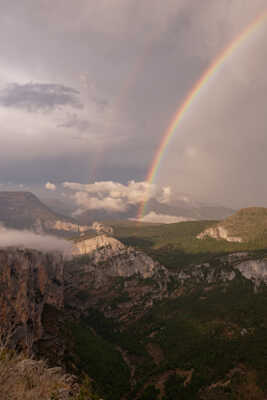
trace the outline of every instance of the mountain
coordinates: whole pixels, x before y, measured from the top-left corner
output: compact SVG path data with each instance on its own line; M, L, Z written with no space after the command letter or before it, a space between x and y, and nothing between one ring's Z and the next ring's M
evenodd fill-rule
M63 365L68 372L81 376L85 374L91 378L94 388L104 400L152 399L157 400L189 399L210 400L249 399L264 400L267 393L267 349L266 345L267 325L266 311L267 303L267 250L244 251L245 243L228 243L223 241L218 250L208 253L209 246L218 244L216 240L202 241L196 239L196 233L213 223L196 221L167 225L120 224L113 226L115 237L104 232L102 227L97 236L84 234L73 242L73 258L65 260L57 254L43 254L35 250L3 248L0 252L0 326L7 326L11 321L12 329L11 341L16 348L30 347L34 354L48 360L51 365ZM181 249L191 254L190 258L183 257ZM135 246L126 244L131 238Z
M267 253L253 254L245 252L231 253L221 256L214 255L209 261L194 264L184 263L182 259L176 257L175 267L168 268L135 248L126 246L110 236L80 240L79 249L83 255L68 262L65 267L65 302L72 315L79 316L72 328L73 348L77 356L76 362L99 384L101 396L112 400L121 399L188 399L211 400L245 399L252 398L262 400L266 398L265 388L267 365L265 359L266 349L267 320L264 313L267 302ZM116 373L112 368L116 362ZM150 226L139 229L149 230Z
M58 214L63 215L67 217L71 217L73 212L77 209L75 205L71 199L67 199L64 197L63 199L56 197L52 195L48 196L46 196L42 195L38 197L42 203L52 210Z
M168 223L169 221L168 216L180 218L186 220L217 220L225 218L231 215L235 212L233 209L217 205L211 205L195 201L185 196L178 199L174 200L169 204L162 203L154 199L147 202L146 207L146 217L143 222L155 222ZM95 220L103 221L136 219L141 204L136 205L129 205L126 211L121 212L117 211L95 210L91 210L85 211L76 217L79 221L87 224L91 224ZM155 220L152 216L159 213L161 219Z
M209 219L214 220L225 218L234 213L233 209L225 207L218 205L206 204L202 202L196 201L189 196L183 196L178 197L169 204L161 203L153 199L148 201L146 207L146 213L153 211L159 214L173 215L173 216L189 218L197 220L205 220Z
M257 207L251 207L249 208L245 208L240 210L233 215L209 228L205 230L200 234L198 236L199 239L204 239L202 238L209 237L214 238L218 240L223 239L229 242L238 242L265 241L267 244L267 208Z
M30 192L6 192L2 191L0 194L0 224L3 224L5 227L15 229L25 229L34 231L38 233L47 233L65 235L73 235L90 228L87 226L79 225L75 220L69 217L65 217L53 211L41 202L35 195Z

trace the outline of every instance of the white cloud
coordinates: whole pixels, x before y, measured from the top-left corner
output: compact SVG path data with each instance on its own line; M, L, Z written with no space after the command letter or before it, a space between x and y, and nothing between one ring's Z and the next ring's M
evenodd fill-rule
M56 185L52 183L48 182L47 182L45 186L46 189L48 190L55 191L56 189Z
M154 223L160 223L167 224L183 222L187 221L191 221L194 219L188 218L175 216L163 214L157 214L156 212L152 211L151 211L143 217L137 220L141 222Z
M172 191L170 186L169 186L162 188L162 196L159 200L160 203L165 204L169 204L171 200L171 197Z
M90 184L83 184L72 182L64 182L63 184L64 188L77 192L72 196L79 208L76 213L80 213L84 210L93 209L104 209L110 211L115 211L124 212L131 205L138 205L141 203L150 199L155 199L162 203L167 204L170 200L171 191L170 187L158 187L154 184L151 184L147 182L136 182L132 180L126 185L117 182L109 181L101 181Z
M74 198L76 203L79 207L79 209L73 214L77 215L83 212L81 211L95 209L93 210L100 209L104 209L108 211L115 211L122 212L126 210L126 206L127 206L123 200L119 198L105 197L101 199L97 197L91 197L85 192L76 192L73 197Z
M42 251L46 251L50 252L59 251L67 255L71 254L72 243L63 239L60 239L53 236L45 235L38 235L32 232L24 230L23 231L10 229L5 228L0 226L0 239L1 247L5 247L10 246L15 247L36 249Z

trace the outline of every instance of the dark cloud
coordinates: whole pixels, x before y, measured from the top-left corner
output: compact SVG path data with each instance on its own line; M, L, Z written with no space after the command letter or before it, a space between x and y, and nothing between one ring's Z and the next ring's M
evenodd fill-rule
M26 110L30 112L41 111L49 111L64 106L70 106L76 108L82 108L82 105L78 99L79 91L63 85L57 84L28 83L24 84L13 83L10 84L0 91L0 104L4 107L8 107Z
M166 131L176 112L196 82L227 45L266 8L266 0L143 0L79 0L75 1L23 0L1 1L0 36L9 39L0 41L1 64L0 69L0 108L1 130L0 134L1 152L0 162L1 178L18 182L77 181L114 180L120 182L131 180L141 181L145 179L150 165ZM267 200L267 188L261 183L265 181L265 155L267 146L265 105L267 89L265 67L267 58L263 29L256 29L242 45L244 56L240 61L237 49L225 64L229 69L220 69L198 95L176 130L171 143L161 162L156 178L158 183L168 183L179 191L192 193L195 198L203 197L232 205L258 203ZM49 82L44 85L24 82ZM28 111L54 111L58 112L28 112ZM245 186L250 181L249 191ZM213 83L220 82L219 88ZM7 86L11 82L18 83Z
M92 127L92 123L88 120L80 118L77 114L72 114L67 117L66 121L58 125L59 128L67 128L71 129L74 128L81 132L85 132L86 131L90 128Z
M106 100L99 97L92 97L91 99L94 103L95 101L96 106L97 104L99 108L105 109L109 104L110 103Z

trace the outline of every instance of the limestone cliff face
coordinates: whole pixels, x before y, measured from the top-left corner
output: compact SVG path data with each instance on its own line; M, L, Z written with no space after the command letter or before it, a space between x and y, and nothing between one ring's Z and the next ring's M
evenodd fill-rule
M262 283L263 283L267 284L267 259L262 259L264 260L250 260L242 261L241 263L237 263L235 266L245 278L251 280L255 285L257 287Z
M114 238L104 235L100 235L94 238L80 241L76 243L73 249L73 254L78 255L84 255L84 258L76 257L66 265L66 286L65 299L69 309L71 307L76 316L81 314L91 307L100 309L108 317L130 320L138 318L144 313L146 309L152 306L154 302L168 296L168 290L169 274L168 270L143 252L127 246Z
M103 279L108 276L121 277L129 277L139 273L144 279L152 277L156 272L160 268L165 270L165 268L161 266L144 253L133 248L125 245L115 238L104 235L100 235L93 238L76 242L73 248L72 254L75 256L80 255L89 255L88 264L88 271L95 271L95 275Z
M227 256L218 258L216 266L206 263L198 265L192 265L181 270L175 275L182 285L189 281L193 284L201 283L212 284L218 284L231 281L241 274L241 276L252 282L256 289L261 284L267 284L267 259L254 259L250 257L248 253L244 252L245 253L234 253Z
M111 236L114 232L113 228L109 226L103 224L96 221L92 223L91 229L95 230L98 234L111 234Z
M75 223L68 222L60 220L56 220L55 222L46 224L48 229L59 230L57 231L76 232L84 232L90 229L90 227L85 225L79 225Z
M106 316L128 321L139 318L156 302L168 297L176 297L200 287L204 289L218 285L227 285L236 278L241 277L251 281L256 289L261 283L267 284L267 259L257 260L252 258L246 253L238 253L219 258L211 263L205 263L197 265L190 265L170 271L141 251L126 246L114 238L104 235L99 235L94 238L77 241L73 249L74 258L64 262L59 254L44 254L38 251L12 248L0 249L0 326L6 327L11 323L13 330L13 341L23 347L26 340L31 348L35 343L43 346L44 352L51 347L49 338L56 336L55 329L59 314L67 311L73 317L78 318L86 313L89 308L96 308L103 312Z
M74 256L88 254L92 255L97 260L95 261L100 261L103 257L106 259L112 256L120 253L125 247L121 242L114 238L103 234L104 235L99 235L89 239L83 239L76 241L73 247L73 251L72 252Z
M204 288L220 285L227 285L236 278L242 276L252 282L256 288L262 282L267 284L267 261L251 259L247 253L237 253L218 258L211 263L205 263L197 265L188 265L180 268L178 259L176 271L170 271L141 251L126 246L116 239L106 235L99 235L94 238L81 240L73 246L73 255L86 255L83 259L75 258L67 268L66 276L68 276L66 284L67 302L73 307L80 311L89 307L99 308L108 316L116 318L128 319L140 317L146 309L152 306L155 301L168 297L174 297L195 289L200 285ZM118 298L118 306L110 307L114 302L114 298Z
M9 248L0 250L0 323L3 328L11 328L13 332L12 339L17 344L32 348L35 342L42 338L44 334L43 321L45 308L50 307L59 310L63 309L64 302L63 283L63 267L62 256L55 254L43 254L38 251Z
M210 237L215 239L218 240L222 239L227 241L230 242L239 242L239 243L243 242L242 238L229 235L228 231L223 227L219 225L217 225L217 226L206 229L204 232L200 233L197 237L199 239L203 239L206 237Z
M57 233L68 233L72 234L81 233L88 231L90 227L86 225L79 225L79 224L66 221L57 219L45 220L40 219L42 218L36 218L32 226L31 227L33 231L39 234L43 234L48 232Z
M202 283L206 285L213 284L218 284L227 282L232 280L236 277L236 273L232 268L226 267L222 267L221 265L215 266L211 265L208 263L203 263L205 264L192 265L181 270L177 273L173 275L177 280L178 283L183 286L184 284L188 282L192 285L196 285L197 284Z

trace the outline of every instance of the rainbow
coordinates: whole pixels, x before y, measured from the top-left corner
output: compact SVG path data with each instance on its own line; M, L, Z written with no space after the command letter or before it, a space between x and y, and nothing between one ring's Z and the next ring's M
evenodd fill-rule
M164 134L159 146L154 157L146 178L146 183L152 184L159 169L165 151L177 128L185 114L201 91L201 90L209 81L215 73L234 51L242 45L244 41L260 27L267 19L267 10L262 13L226 47L214 61L210 64L201 77L195 84L187 95L184 101L175 114L175 115ZM148 189L144 200L140 206L139 209L137 218L140 220L144 215L146 206L149 196L149 189Z

